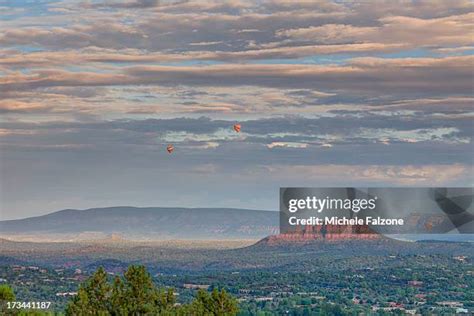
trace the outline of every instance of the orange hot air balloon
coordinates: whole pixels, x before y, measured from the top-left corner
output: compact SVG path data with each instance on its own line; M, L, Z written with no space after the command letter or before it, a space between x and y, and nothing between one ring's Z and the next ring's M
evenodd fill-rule
M174 150L174 149L173 145L169 144L171 145L168 145L166 149L167 149L168 153L171 154Z
M239 124L235 124L233 127L236 132L240 132L241 130L241 125Z
M433 228L433 224L429 222L427 222L426 224L425 222L425 226L424 224L426 230L430 232L430 230L431 232Z

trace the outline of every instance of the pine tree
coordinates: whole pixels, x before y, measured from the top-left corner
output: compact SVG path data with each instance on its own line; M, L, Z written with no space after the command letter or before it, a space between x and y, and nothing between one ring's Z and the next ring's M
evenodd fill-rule
M5 284L6 285L0 285L0 301L14 301L15 299L15 295L13 290L10 286Z
M195 299L192 304L193 310L193 315L204 315L223 316L227 316L236 315L238 311L237 303L235 299L233 298L223 289L219 291L215 288L211 294L203 290L199 290Z
M125 272L123 278L116 276L111 286L107 280L107 274L103 268L99 268L88 280L81 285L78 291L78 295L71 300L66 309L66 315L112 315L116 316L137 315L187 316L191 315L200 316L232 316L238 314L237 301L224 290L219 291L215 289L211 294L203 290L199 290L193 303L185 305L177 305L173 289L161 290L155 286L150 275L144 266L132 265Z
M149 314L158 312L158 308L157 303L159 299L159 293L152 281L151 277L144 266L139 266L133 265L128 267L127 271L124 274L124 286L122 299L127 310L128 314Z
M3 315L9 315L14 313L8 310L7 309L6 303L8 302L15 301L16 297L12 288L8 285L0 285L0 314Z
M124 285L122 279L118 276L116 276L113 283L111 296L109 309L113 315L118 315L123 316L127 315L127 310L125 306L124 293Z
M66 315L108 315L108 300L110 296L110 286L107 281L107 274L101 266L93 275L93 276L80 286L78 293L68 305L66 311Z

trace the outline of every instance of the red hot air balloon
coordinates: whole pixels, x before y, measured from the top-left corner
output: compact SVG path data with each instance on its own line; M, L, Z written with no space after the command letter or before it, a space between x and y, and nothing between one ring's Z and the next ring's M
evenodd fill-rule
M236 132L240 132L241 130L241 125L239 124L235 124L233 127L233 128Z
M171 154L174 150L174 149L173 145L169 144L171 145L168 145L166 149L167 149L168 153Z

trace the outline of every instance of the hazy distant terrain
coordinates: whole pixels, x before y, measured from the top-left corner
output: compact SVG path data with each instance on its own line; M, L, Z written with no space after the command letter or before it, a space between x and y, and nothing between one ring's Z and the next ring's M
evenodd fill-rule
M12 239L61 241L62 240L97 239L108 237L113 234L119 238L142 240L187 239L256 239L278 233L278 212L253 210L216 208L163 208L153 207L147 208L125 207L112 207L108 208L96 208L85 210L78 210L68 209L42 216L16 220L0 221L0 237Z
M301 243L289 241L277 243L270 242L268 237L252 245L248 242L240 243L216 240L207 245L203 242L175 241L169 243L157 242L131 242L123 240L107 240L91 242L61 242L49 243L0 241L0 264L26 263L57 267L78 267L87 269L101 265L115 269L125 268L130 264L138 262L151 268L170 272L185 271L260 269L304 270L309 266L313 266L318 262L328 265L336 259L352 264L367 265L367 258L385 257L390 255L419 256L441 255L450 257L460 255L472 257L474 253L474 243L428 242L406 242L383 238L376 240L350 240L329 242L320 240ZM216 248L219 243L222 247Z

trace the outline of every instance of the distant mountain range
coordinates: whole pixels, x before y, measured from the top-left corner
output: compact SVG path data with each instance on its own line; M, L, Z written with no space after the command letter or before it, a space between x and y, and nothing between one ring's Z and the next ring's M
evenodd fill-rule
M177 239L201 240L236 239L241 240L245 239L253 240L279 234L279 212L270 211L224 208L181 208L151 207L143 208L120 206L121 207L98 208L83 210L68 209L41 216L15 220L0 221L0 238L21 241L69 241L90 240L119 242L126 240L147 240L151 241ZM467 234L452 235L448 234L413 234L394 237L400 239L413 240L473 241L473 235ZM270 244L275 243L296 242L294 236L274 236L268 240ZM335 235L335 239L364 239L364 236L349 236ZM304 234L298 238L306 242L315 236ZM416 225L420 224L417 218ZM317 236L319 240L323 236Z
M0 221L0 233L1 237L37 236L43 239L48 235L53 239L94 239L113 235L129 239L147 240L166 239L255 239L278 233L279 212L269 211L223 208L177 208L155 207L142 208L132 207L110 207L81 210L68 209L41 216L15 220Z

